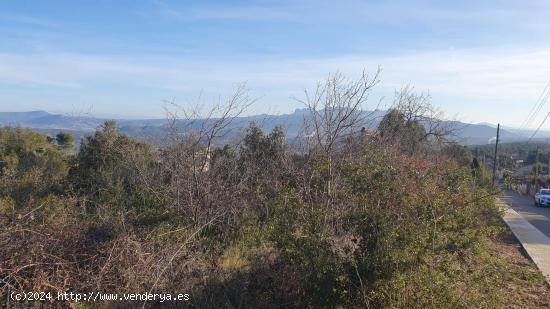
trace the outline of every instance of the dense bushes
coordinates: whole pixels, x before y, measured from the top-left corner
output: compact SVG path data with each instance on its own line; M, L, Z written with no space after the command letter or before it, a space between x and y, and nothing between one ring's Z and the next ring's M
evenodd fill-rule
M76 156L74 166L70 169L68 178L74 192L85 197L96 211L103 211L110 209L126 211L138 208L142 211L154 204L143 187L139 173L149 174L154 165L154 159L150 146L133 140L117 132L116 123L112 122L107 122L97 130L94 136L89 136L84 139Z
M3 206L11 199L19 203L11 216L4 210L2 238L2 275L14 289L89 289L133 292L138 290L193 291L196 306L237 306L254 307L281 304L300 307L335 307L340 306L401 307L493 305L499 303L498 292L485 283L492 281L491 272L477 273L478 267L484 267L485 242L498 231L498 213L485 188L477 185L469 166L463 167L437 154L428 160L418 155L405 154L374 140L364 141L358 151L335 164L331 196L326 196L327 162L323 154L293 155L284 144L284 137L279 129L266 136L256 126L251 126L241 145L234 150L226 146L213 151L207 170L203 168L200 157L204 152L184 144L158 151L118 133L114 123L106 123L92 136L85 139L78 153L71 159L38 133L4 128L3 160L9 162L2 176L12 181L3 183ZM44 184L32 184L27 191L17 184L36 179L26 173L41 173ZM55 181L63 185L63 195L55 197ZM23 248L40 248L21 259ZM214 215L199 220L202 212ZM67 164L70 160L71 166L67 177ZM198 157L185 163L191 155Z
M501 230L498 211L478 165L468 165L468 154L463 147L447 148L435 147L428 138L415 136L415 149L403 149L407 143L377 136L367 138L355 134L322 151L315 147L303 152L292 151L279 127L267 135L252 124L239 144L215 148L201 139L177 140L158 149L118 133L115 123L108 122L83 141L77 154L71 155L43 135L20 129L1 129L0 160L8 163L2 170L1 198L0 271L3 292L10 290L126 292L182 292L191 294L191 305L197 307L376 307L499 307L505 299L495 283L505 270L501 269L488 244ZM354 147L341 147L350 142Z
M19 209L33 205L33 199L39 199L51 193L58 194L64 190L63 186L68 167L67 159L58 147L44 135L28 130L20 128L2 128L0 132L0 175L0 196L2 200L2 205L10 204Z
M367 150L361 157L344 165L341 181L345 182L333 203L328 205L310 200L296 190L283 190L270 203L270 219L252 221L262 240L255 239L251 242L259 246L272 243L278 254L274 265L282 266L292 279L295 291L291 302L298 307L345 307L364 306L375 307L476 306L484 301L487 305L498 303L498 291L486 289L481 282L493 280L490 273L471 276L468 272L477 272L476 262L483 258L485 251L485 241L499 232L498 213L491 198L484 189L472 190L473 179L468 169L462 169L450 162L428 163L388 151L382 156ZM278 294L285 295L285 285L281 285ZM468 297L463 299L463 293L468 293ZM268 249L265 254L273 255Z

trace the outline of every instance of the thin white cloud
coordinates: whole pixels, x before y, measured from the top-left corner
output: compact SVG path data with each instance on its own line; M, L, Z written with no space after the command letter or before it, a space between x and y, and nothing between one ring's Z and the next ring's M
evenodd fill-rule
M164 98L202 90L213 93L229 90L238 82L248 81L250 87L258 92L267 94L263 101L270 102L270 96L287 97L299 95L302 89L310 87L318 80L325 78L328 73L338 70L348 75L357 75L364 67L372 71L379 65L383 68L382 81L377 92L381 95L391 96L393 90L409 83L420 90L429 90L442 108L449 111L462 110L462 116L476 120L472 115L484 108L508 117L513 116L514 110L499 110L500 104L514 104L517 113L531 106L550 77L550 49L528 50L490 49L450 50L393 56L380 56L358 55L312 59L281 59L253 58L240 61L204 60L182 60L177 58L111 57L80 54L0 54L0 83L25 85L29 84L61 87L92 87L97 84L128 85L135 87L146 87ZM455 108L450 102L461 103L474 105L469 108Z
M183 6L156 0L155 3L158 13L166 17L189 21L200 20L268 21L309 23L364 24L374 23L381 24L432 23L442 22L447 24L451 22L467 23L493 23L497 22L515 25L522 28L534 25L546 27L550 26L548 15L550 8L549 2L544 0L527 0L519 2L501 1L482 2L476 1L442 2L406 1L371 1L367 2L358 0L328 1L309 0L297 1L285 1L279 2L275 5L255 5L230 3L224 4L210 5L201 3Z
M3 22L7 22L11 23L31 25L35 26L46 27L59 26L59 23L49 20L38 18L22 15L16 15L0 14L0 21Z
M237 8L233 7L210 7L206 8L193 8L188 10L180 11L174 9L164 11L169 15L175 17L184 19L187 18L199 20L245 20L268 21L287 21L296 18L290 13L276 8L254 7Z
M156 0L152 2L156 8L156 12L166 17L181 20L193 21L198 20L239 20L262 21L285 21L294 20L297 16L292 11L288 5L268 6L249 6L237 5L233 3L226 5L216 4L218 5L206 5L202 4L187 6L181 6L173 5L161 0ZM149 15L141 11L140 15Z

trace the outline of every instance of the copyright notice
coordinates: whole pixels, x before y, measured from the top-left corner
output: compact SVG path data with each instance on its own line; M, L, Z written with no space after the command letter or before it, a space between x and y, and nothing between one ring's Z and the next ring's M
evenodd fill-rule
M53 302L59 301L80 302L114 301L151 301L155 302L178 301L190 301L190 295L186 293L177 293L173 294L169 293L151 293L147 292L143 293L111 293L89 292L10 292L9 297L11 301L18 302L36 301Z

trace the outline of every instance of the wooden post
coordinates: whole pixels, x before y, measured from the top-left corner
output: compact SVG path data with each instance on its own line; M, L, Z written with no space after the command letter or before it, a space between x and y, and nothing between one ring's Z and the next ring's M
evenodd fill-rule
M492 183L493 185L495 184L496 176L496 168L497 160L498 148L499 138L500 124L497 124L497 131L495 147L493 163Z

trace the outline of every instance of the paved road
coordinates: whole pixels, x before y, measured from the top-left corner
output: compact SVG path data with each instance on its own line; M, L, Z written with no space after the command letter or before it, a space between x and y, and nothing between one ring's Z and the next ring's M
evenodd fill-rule
M503 191L503 195L501 199L507 204L509 205L525 219L539 230L548 237L550 237L550 207L539 207L534 205L534 201L532 197L519 195L518 193L510 191Z

